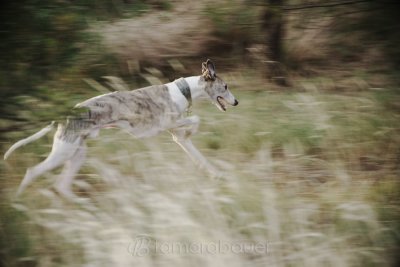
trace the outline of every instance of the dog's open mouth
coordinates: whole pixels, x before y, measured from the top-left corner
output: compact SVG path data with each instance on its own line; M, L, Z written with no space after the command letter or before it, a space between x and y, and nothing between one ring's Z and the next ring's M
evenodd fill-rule
M220 96L217 96L217 107L222 111L226 111L226 102L224 98Z

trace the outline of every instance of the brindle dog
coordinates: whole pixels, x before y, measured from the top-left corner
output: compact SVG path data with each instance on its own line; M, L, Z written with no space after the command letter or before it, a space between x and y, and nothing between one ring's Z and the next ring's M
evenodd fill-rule
M73 179L83 163L86 155L86 148L85 139L92 137L96 137L100 129L112 127L120 128L139 138L152 136L166 130L171 133L175 142L181 146L194 162L207 170L209 174L215 176L217 172L194 146L189 137L196 132L199 125L199 117L186 115L193 101L207 95L215 105L222 111L226 111L226 103L235 106L239 103L229 90L227 85L216 73L214 64L209 60L202 63L202 75L182 78L163 85L156 85L130 91L118 91L94 97L76 105L75 108L84 108L86 112L76 117L67 118L66 123L59 123L54 138L52 149L48 157L42 162L35 166L28 169L17 191L17 195L21 194L36 178L57 167L65 165L54 186L57 191L62 195L69 198L75 197L71 189ZM53 129L54 122L35 134L14 144L5 154L5 160L16 149L41 137Z

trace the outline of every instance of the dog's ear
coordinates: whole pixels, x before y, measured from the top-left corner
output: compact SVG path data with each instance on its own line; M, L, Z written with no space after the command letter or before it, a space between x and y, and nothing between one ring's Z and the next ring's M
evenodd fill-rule
M204 74L207 70L207 66L206 62L202 62L202 74Z
M215 66L210 59L207 59L207 61L202 63L202 76L207 80L215 80L216 76Z
M212 77L214 78L216 77L216 73L215 66L211 60L209 59L207 59L206 64L209 71Z

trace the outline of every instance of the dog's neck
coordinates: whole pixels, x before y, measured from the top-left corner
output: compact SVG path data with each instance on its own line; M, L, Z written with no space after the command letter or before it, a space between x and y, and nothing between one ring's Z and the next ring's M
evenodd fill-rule
M180 110L182 112L186 110L190 107L190 102L182 93L175 82L171 82L166 84L169 90L172 100L176 103ZM189 77L185 77L184 79L187 83L189 87L190 91L191 99L194 100L198 99L203 96L205 95L204 84L202 81L202 76L193 76Z
M203 96L204 96L205 92L204 87L204 83L200 81L202 76L190 76L192 77L188 77L184 78L189 85L189 86L191 93L192 99L197 99Z

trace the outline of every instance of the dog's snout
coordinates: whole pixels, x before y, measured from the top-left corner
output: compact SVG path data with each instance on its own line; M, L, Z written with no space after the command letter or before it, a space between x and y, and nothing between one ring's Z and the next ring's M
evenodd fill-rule
M233 106L237 106L239 103L235 98L235 100Z

